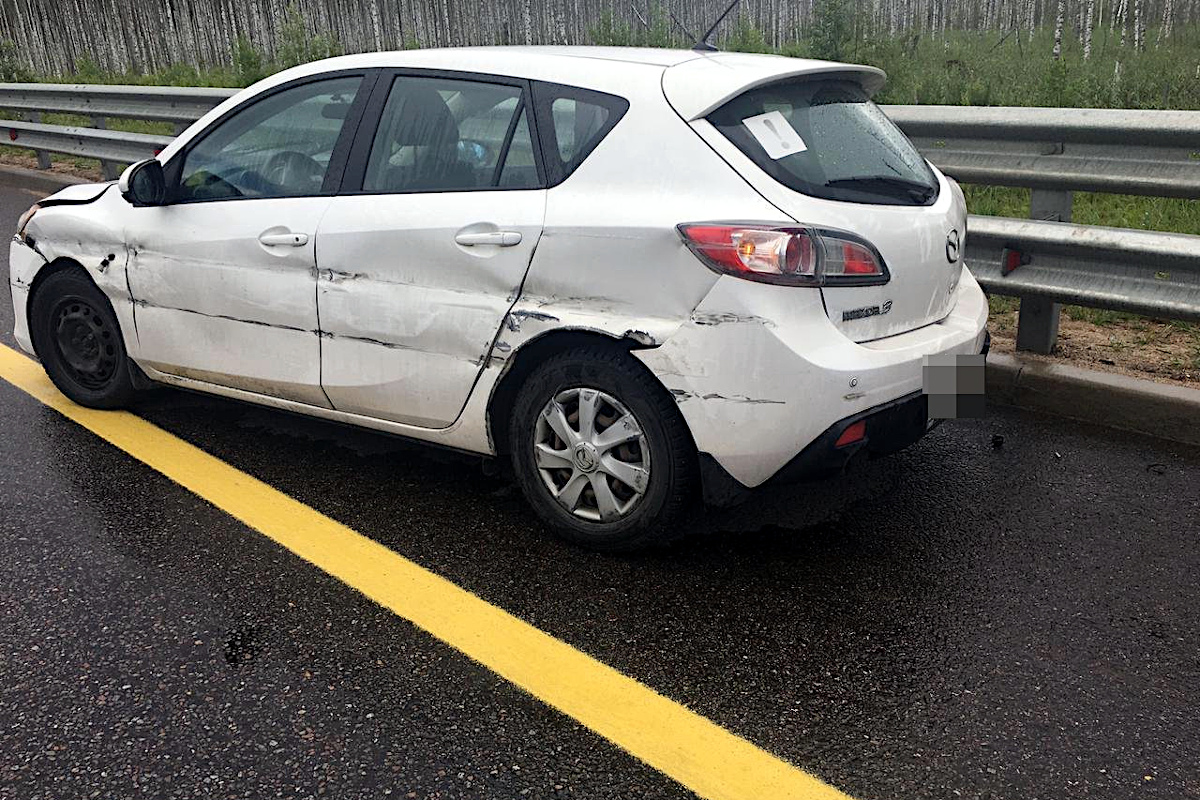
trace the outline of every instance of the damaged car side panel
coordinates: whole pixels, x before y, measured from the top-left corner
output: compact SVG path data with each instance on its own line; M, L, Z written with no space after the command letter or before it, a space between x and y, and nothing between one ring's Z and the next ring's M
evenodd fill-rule
M498 331L519 290L540 237L546 206L546 190L488 191L340 196L322 222L318 236L318 298L322 335L322 382L336 409L432 428L446 427L457 419L486 361Z
M159 373L181 376L320 406L329 406L320 385L320 345L316 299L316 264L314 236L317 224L331 201L327 196L222 200L142 208L126 207L130 288L136 304L140 362ZM266 245L262 240L268 233L303 235L303 245Z
M40 209L29 222L24 233L24 239L15 238L10 249L10 282L13 288L16 341L29 352L34 352L28 329L28 300L40 271L51 263L79 265L106 296L116 313L127 352L136 357L138 346L126 269L127 255L122 229L125 204L111 184L81 184L68 187L42 201Z
M521 294L500 331L491 361L503 363L534 339L556 330L595 332L627 343L635 349L657 348L674 336L718 279L717 274L703 267L681 242L675 226L685 221L750 217L783 220L787 217L766 201L695 136L680 136L666 149L645 146L661 137L664 130L687 129L663 99L659 85L625 80L616 72L596 77L594 88L628 97L630 108L601 144L565 182L549 190L545 227Z

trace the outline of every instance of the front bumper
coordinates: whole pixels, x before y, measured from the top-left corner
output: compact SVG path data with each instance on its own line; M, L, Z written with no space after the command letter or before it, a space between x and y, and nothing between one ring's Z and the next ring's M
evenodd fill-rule
M30 290L34 277L46 261L38 252L21 240L15 237L10 242L9 267L9 279L14 315L14 337L21 348L31 355L34 351L28 328L28 317L27 306Z
M741 489L761 486L797 461L836 427L921 394L923 365L927 356L976 354L985 350L987 301L970 272L964 270L950 314L939 322L881 340L858 344L845 337L829 320L818 292L722 278L692 315L692 319L658 349L634 351L674 395L700 454L706 483L723 471ZM887 418L881 418L872 437L878 448ZM710 499L721 493L705 490Z

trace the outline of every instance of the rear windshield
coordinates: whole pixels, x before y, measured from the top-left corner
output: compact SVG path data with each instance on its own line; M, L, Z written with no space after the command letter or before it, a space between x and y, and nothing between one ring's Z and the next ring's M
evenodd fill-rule
M758 88L737 97L708 116L709 121L771 177L794 190L814 197L859 203L897 205L931 205L937 197L939 184L924 159L899 129L883 113L859 85L848 80L787 81Z

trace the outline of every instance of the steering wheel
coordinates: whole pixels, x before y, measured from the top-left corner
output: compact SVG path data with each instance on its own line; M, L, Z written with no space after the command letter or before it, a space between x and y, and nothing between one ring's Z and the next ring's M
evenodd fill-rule
M319 189L324 177L325 169L321 164L309 156L297 151L280 151L269 158L263 168L262 174L269 181L279 187L294 191L315 191Z

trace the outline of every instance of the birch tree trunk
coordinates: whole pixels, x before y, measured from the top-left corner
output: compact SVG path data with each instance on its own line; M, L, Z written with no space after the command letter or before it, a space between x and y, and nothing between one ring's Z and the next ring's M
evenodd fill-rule
M1170 40L1173 31L1174 11L1174 4L1173 0L1165 0L1163 12L1162 23L1159 33L1158 40L1160 43L1165 40Z
M1095 0L1088 0L1086 7L1086 17L1084 21L1083 40L1083 57L1085 61L1090 60L1092 49L1093 27L1093 21L1095 10Z
M1062 49L1063 32L1065 17L1065 0L1058 0L1057 5L1057 9L1052 56L1056 61L1061 59Z
M1144 50L1145 44L1144 40L1145 30L1143 15L1143 0L1133 0L1134 16L1134 47L1136 51L1140 52Z

